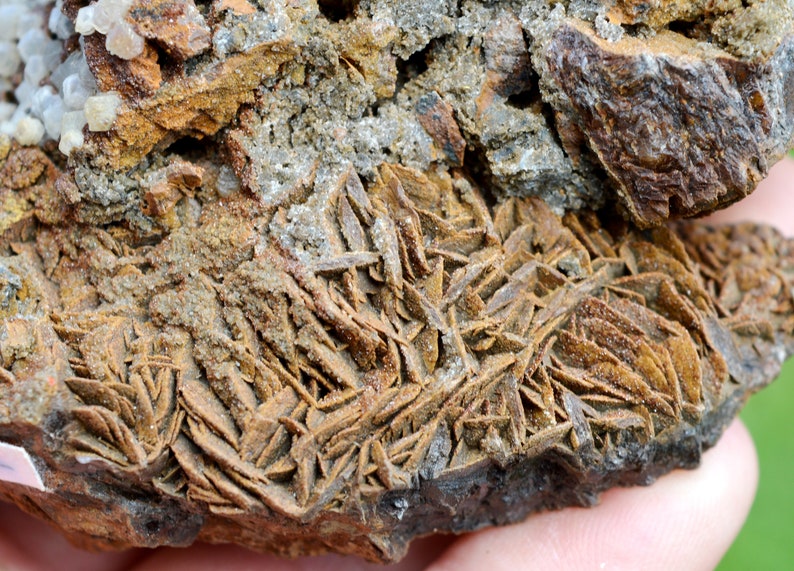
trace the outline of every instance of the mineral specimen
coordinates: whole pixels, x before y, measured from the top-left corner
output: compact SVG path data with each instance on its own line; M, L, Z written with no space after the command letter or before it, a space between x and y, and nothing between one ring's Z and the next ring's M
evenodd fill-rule
M232 541L288 556L333 550L383 561L398 559L412 538L440 530L459 532L520 520L533 510L592 504L611 485L647 484L675 467L694 467L750 394L771 380L794 347L794 243L763 226L714 227L667 219L709 211L743 197L791 143L794 129L794 10L790 2L472 1L156 0L6 2L0 8L0 74L0 347L0 441L17 456L0 494L60 527L76 544L108 548Z

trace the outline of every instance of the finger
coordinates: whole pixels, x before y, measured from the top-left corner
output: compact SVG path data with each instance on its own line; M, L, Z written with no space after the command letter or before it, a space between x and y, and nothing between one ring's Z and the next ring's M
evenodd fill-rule
M464 571L485 569L489 571L558 570L630 570L667 571L671 569L692 571L713 570L742 526L751 505L757 482L757 461L754 447L746 430L737 420L715 448L705 454L701 467L693 471L676 471L662 478L652 486L612 490L604 494L602 504L590 509L577 508L532 515L525 522L505 528L485 530L467 537L450 548L428 571Z
M794 159L786 158L772 168L767 179L762 182L754 193L731 207L715 214L709 220L720 223L748 221L761 222L773 225L788 236L794 236L794 211L792 207L794 203Z
M0 502L0 569L12 571L50 571L54 569L61 571L122 571L139 557L139 552L134 550L119 552L91 553L72 546L59 532L42 521L23 512L13 505Z
M451 538L440 536L416 541L406 557L397 564L387 566L369 563L359 558L330 555L315 557L304 557L293 560L258 554L236 546L199 544L186 549L167 549L159 550L134 567L131 571L323 571L414 571L424 569L451 543Z
M29 557L12 541L0 534L0 569L11 571L37 571L41 569L38 563Z

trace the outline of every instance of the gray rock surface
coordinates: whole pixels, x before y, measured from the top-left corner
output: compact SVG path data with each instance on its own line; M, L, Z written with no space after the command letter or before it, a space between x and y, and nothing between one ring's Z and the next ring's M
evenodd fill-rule
M94 40L88 59L102 89L121 89L125 98L115 130L89 136L85 148L71 158L77 172L150 167L144 158L186 136L223 149L245 187L270 204L280 204L295 186L305 186L317 168L353 164L360 176L372 181L381 162L395 162L424 171L464 167L496 196L541 196L557 213L617 201L637 225L652 226L671 218L701 214L725 206L748 194L793 143L794 117L794 7L786 0L747 2L548 2L544 0L485 2L463 0L324 2L302 1L288 5L275 0L264 2L213 2L201 22L212 35L212 47L170 68L156 57L109 67ZM445 137L422 122L421 100L436 96L449 112L443 130L459 134L466 150L449 154ZM99 197L91 176L81 174L79 186L88 202L125 202L117 193ZM174 40L150 34L152 46ZM153 86L131 91L123 85Z

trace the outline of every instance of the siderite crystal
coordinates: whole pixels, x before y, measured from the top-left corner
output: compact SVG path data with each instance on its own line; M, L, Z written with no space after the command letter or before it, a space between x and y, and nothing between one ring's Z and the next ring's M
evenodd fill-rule
M47 19L63 38L63 55L24 118L25 73L10 77L19 103L8 123L37 122L60 104L68 145L51 135L38 146L0 135L0 448L1 495L61 528L74 543L98 549L229 541L288 556L335 551L381 561L397 560L413 538L437 531L461 532L518 521L534 510L591 504L611 485L647 484L676 467L695 467L748 397L771 380L794 347L794 242L761 225L718 227L667 218L703 213L743 197L791 143L794 124L794 35L791 2L553 2L240 0L128 2L59 1ZM110 54L100 13L115 9L144 50L125 59ZM87 96L79 110L71 97L74 82Z

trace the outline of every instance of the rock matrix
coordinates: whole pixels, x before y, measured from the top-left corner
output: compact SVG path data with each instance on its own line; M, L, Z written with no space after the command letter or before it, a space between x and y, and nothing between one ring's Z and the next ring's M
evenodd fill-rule
M714 226L670 219L705 213L744 197L791 144L794 121L794 9L790 2L401 1L67 1L0 3L0 184L0 450L16 468L0 484L1 495L61 528L74 543L95 549L230 541L287 556L335 551L378 561L399 560L412 539L436 531L462 532L517 521L533 511L591 504L610 486L645 484L676 467L694 467L751 394L772 380L794 347L794 242L761 225Z

